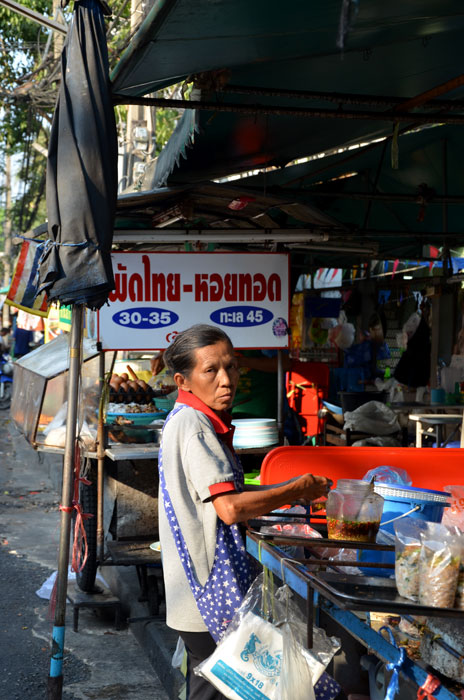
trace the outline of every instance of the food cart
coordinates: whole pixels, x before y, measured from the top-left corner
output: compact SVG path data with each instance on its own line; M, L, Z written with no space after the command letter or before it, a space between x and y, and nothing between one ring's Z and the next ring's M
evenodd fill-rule
M462 684L446 678L433 669L408 655L385 629L378 630L370 617L371 613L384 613L384 618L420 616L448 621L448 638L442 638L438 635L428 634L421 644L435 644L438 650L437 655L445 655L454 662L454 673L459 670L462 677L462 637L460 630L464 614L462 610L421 606L398 596L394 580L372 576L358 576L344 573L343 562L320 561L319 547L359 548L360 544L347 541L336 541L318 538L316 552L307 538L272 536L252 532L247 535L247 551L278 577L284 580L296 594L306 602L308 634L308 647L311 648L313 623L326 625L328 619L336 623L337 631L331 628L331 632L343 636L345 645L354 640L362 644L365 653L360 657L361 666L370 672L370 697L375 700L394 696L395 677L399 679L397 688L404 691L399 697L437 698L435 700L453 700L461 694ZM292 561L282 547L304 546L308 553L305 560ZM363 545L366 551L378 550L379 545ZM352 668L351 683L356 682L356 669ZM426 638L436 636L433 640Z

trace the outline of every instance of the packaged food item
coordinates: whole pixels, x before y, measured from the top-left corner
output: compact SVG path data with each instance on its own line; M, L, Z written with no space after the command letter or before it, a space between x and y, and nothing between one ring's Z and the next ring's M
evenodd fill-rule
M450 485L444 487L443 490L451 494L450 501L450 507L445 508L442 519L442 523L448 527L457 527L460 531L464 532L464 486L460 485Z
M421 532L426 532L427 528L425 521L421 521L413 518L404 518L394 522L395 538L395 579L398 592L401 596L412 600L417 601L419 596L419 582L420 578L419 569L420 552L422 547L420 536Z
M455 600L454 607L464 611L464 565L461 559L461 561L457 583Z
M435 523L427 523L427 530L421 534L421 548L419 566L420 583L419 588L419 602L423 605L438 607L454 607L459 573L461 554L461 545L460 538L443 525Z

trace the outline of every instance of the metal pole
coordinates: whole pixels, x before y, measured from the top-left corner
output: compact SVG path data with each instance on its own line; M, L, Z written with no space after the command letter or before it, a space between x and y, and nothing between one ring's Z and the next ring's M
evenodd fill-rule
M104 470L105 448L104 423L104 418L101 405L98 418L97 441L97 559L101 565L104 559L104 537L103 518L104 496ZM105 382L105 352L99 347L99 373L100 395L102 395Z
M311 118L355 120L370 120L374 121L398 123L404 122L418 124L464 124L464 115L458 114L447 114L440 112L435 114L400 111L380 111L301 108L291 107L284 105L276 106L256 104L247 104L230 102L226 103L212 100L192 100L142 97L114 94L113 99L113 104L138 105L177 109L193 109L217 112L238 113L256 115L275 115Z
M277 420L279 444L283 445L284 439L284 389L285 391L284 382L283 359L283 351L278 348L277 361Z
M57 580L57 590L50 665L50 671L48 679L48 700L60 700L62 696L62 687L63 681L62 670L64 646L66 606L68 571L73 490L73 478L76 432L76 425L78 414L79 382L81 359L81 341L82 337L83 305L73 305L70 344L70 355L68 379L68 395L66 435L63 469L61 506L61 522Z
M405 98L394 96L386 96L332 92L320 92L279 88L270 88L243 86L227 84L225 85L214 85L212 89L206 88L206 92L214 92L262 96L267 97L281 97L293 99L312 100L333 102L339 105L349 104L356 105L371 105L383 107L401 106L417 98ZM462 111L464 105L462 101L448 100L437 100L432 98L428 101L422 102L421 106L439 110ZM200 81L196 81L198 89L203 89Z
M31 20L45 27L53 30L65 35L67 34L67 27L64 25L54 20L12 0L0 0L0 4L14 12Z

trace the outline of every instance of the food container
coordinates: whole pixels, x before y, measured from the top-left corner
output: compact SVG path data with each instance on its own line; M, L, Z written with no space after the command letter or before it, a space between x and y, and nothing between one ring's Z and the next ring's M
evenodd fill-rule
M456 594L454 605L457 609L464 610L464 565L461 557L461 562L458 577L457 583Z
M383 498L373 490L373 485L366 481L346 479L339 479L336 489L330 491L326 505L328 534L330 539L366 542L374 542L378 531L383 509Z
M443 525L435 523L427 523L426 531L421 534L421 549L419 561L419 604L437 607L454 607L457 590L460 567L460 562L462 553L460 536L454 534Z
M404 485L375 482L374 487L376 492L384 498L384 506L381 527L394 535L394 522L401 517L408 517L426 521L439 523L442 519L444 508L449 504L450 496L448 492L419 488Z
M443 515L444 508L449 504L450 494L446 492L413 487L397 484L375 482L374 489L384 500L383 514L381 520L381 532L395 534L396 522L401 523L402 519L433 522L439 523ZM379 552L360 552L358 559L370 562L396 564L395 555L391 552L377 551ZM413 548L408 548L406 556L402 560L405 570L418 563L418 551ZM376 576L389 577L393 574L391 569L378 568L374 570ZM366 575L369 570L360 568Z
M417 601L419 596L420 578L419 564L421 548L421 542L420 533L426 531L426 522L406 517L395 522L394 526L395 530L395 577L397 589L400 595L411 600ZM391 574L390 569L387 573Z

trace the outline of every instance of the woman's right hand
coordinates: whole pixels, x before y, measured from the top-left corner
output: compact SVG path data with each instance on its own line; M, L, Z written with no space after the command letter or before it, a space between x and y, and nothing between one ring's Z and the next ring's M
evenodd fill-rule
M326 477L318 475L313 475L308 473L294 480L293 485L297 491L296 498L296 502L303 505L309 505L309 503L321 497L327 496L328 493L333 484L331 480Z

